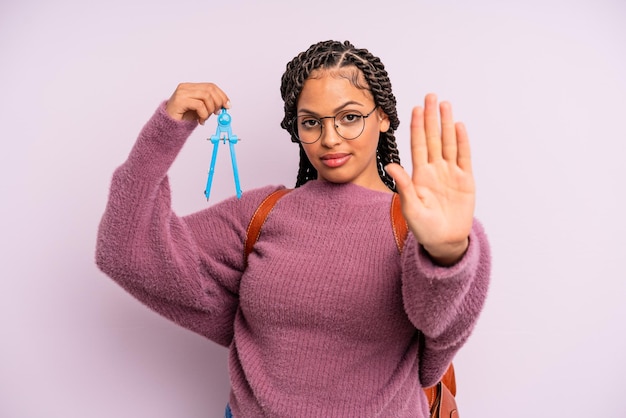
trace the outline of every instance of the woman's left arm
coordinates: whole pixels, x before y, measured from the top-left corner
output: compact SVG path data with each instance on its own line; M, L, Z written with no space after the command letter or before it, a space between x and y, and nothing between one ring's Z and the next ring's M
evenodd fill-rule
M435 383L471 332L486 298L491 262L488 242L482 227L474 218L475 188L468 135L464 124L453 120L451 105L447 102L438 103L435 94L427 94L423 107L417 105L413 110L411 124L411 155L413 168L410 176L399 164L389 164L385 169L394 178L401 200L403 214L407 221L410 232L403 255L403 295L406 311L412 322L425 335L425 346L420 358L420 377L424 386Z
M423 334L423 343L420 354L420 381L424 387L432 386L439 380L458 351L468 339L478 319L485 302L490 281L491 261L489 242L482 226L478 220L474 220L469 236L468 246L461 259L451 266L439 266L410 233L402 255L402 292L405 311L413 324Z

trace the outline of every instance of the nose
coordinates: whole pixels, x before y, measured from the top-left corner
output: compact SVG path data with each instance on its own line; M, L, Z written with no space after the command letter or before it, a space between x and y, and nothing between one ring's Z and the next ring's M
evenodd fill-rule
M341 143L343 139L338 133L335 124L334 118L329 118L322 121L322 130L320 139L321 143L324 147L331 148Z

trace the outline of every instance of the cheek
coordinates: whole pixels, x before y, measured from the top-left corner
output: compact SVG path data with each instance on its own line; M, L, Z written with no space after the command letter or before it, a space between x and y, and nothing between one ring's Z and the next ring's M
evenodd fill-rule
M378 147L379 139L379 133L377 132L373 132L366 138L362 138L368 140L363 142L363 148L369 150L367 151L375 154Z
M315 159L311 157L314 156L315 152L314 153L315 148L315 144L309 144L305 145L301 145L302 148L309 161L317 168L315 164Z

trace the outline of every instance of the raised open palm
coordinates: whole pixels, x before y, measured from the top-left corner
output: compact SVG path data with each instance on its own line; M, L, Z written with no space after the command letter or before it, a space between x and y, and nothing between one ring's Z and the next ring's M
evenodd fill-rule
M399 164L390 164L385 168L395 180L401 198L403 213L410 229L418 241L435 260L442 264L452 264L462 256L468 245L468 237L472 226L475 202L475 189L468 136L464 125L453 120L451 105L446 101L438 105L436 95L428 94L425 98L424 107L417 106L413 109L411 124L411 153L413 169L411 176Z

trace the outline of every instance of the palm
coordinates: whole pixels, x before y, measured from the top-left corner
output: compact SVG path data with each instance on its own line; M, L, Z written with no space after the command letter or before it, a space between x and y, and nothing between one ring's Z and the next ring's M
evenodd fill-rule
M470 157L469 143L464 126L453 121L449 103L442 103L440 107L441 122L439 122L436 97L431 94L426 97L424 108L416 107L413 112L411 124L411 148L413 169L411 176L398 165L389 165L388 170L395 180L401 197L403 212L410 229L420 243L430 252L446 258L448 250L453 257L454 248L465 245L472 226L475 198L475 190Z
M414 167L412 177L413 186L416 199L407 198L407 203L403 209L409 226L416 237L421 243L427 244L439 242L453 242L468 237L474 205L474 185L472 176L444 160L440 160L424 166Z

